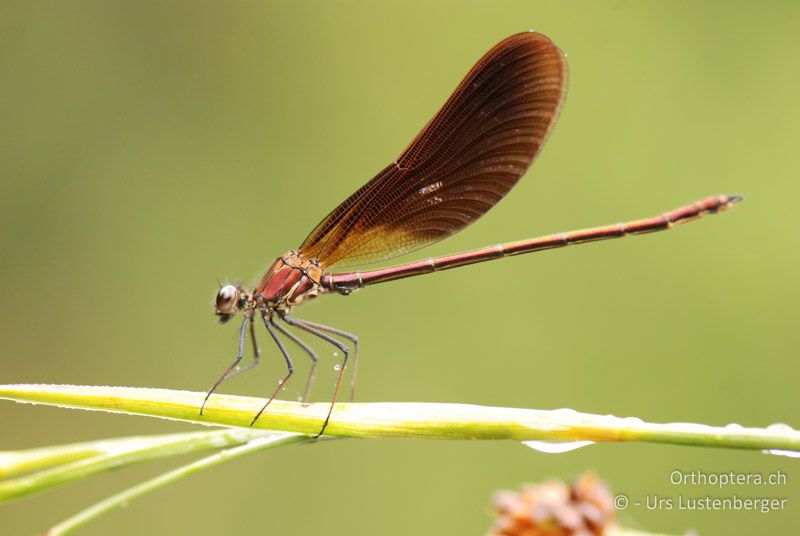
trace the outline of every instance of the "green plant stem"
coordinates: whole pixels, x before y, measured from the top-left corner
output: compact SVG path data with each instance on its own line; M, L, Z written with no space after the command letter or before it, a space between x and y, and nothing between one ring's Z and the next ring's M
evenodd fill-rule
M58 454L58 447L50 447L47 460L69 459L69 453L96 451L100 453L93 456L66 463L17 478L0 482L0 502L22 497L98 473L145 461L227 447L243 444L255 439L267 436L272 437L297 436L297 434L272 433L259 430L226 429L146 437L137 437L114 441L99 441L93 450L90 443L81 444L82 450L73 445L63 446L67 455L62 456ZM11 472L18 472L15 467Z
M44 533L45 536L58 536L66 534L109 511L127 504L137 498L193 473L202 470L255 451L310 440L308 436L292 434L269 434L271 435L258 437L244 444L220 452L185 465L125 490L99 502L54 526Z
M121 446L131 441L138 441L143 438L135 437L93 441L31 449L19 451L0 451L0 480L27 473L99 455L116 450Z
M145 446L152 442L168 441L172 438L185 437L196 432L187 433L183 433L154 436L135 436L98 440L17 451L0 451L0 481L16 476L84 459L131 450Z
M764 428L746 428L736 425L720 427L685 423L647 423L639 419L587 414L565 409L551 411L456 404L396 403L371 403L353 404L341 403L336 405L325 435L345 437L403 437L449 439L491 439L612 442L631 441L725 448L800 452L800 432L783 425ZM41 385L0 385L0 398L59 406L152 416L198 423L248 428L253 416L263 404L263 399L216 394L211 398L203 416L198 411L204 393L155 389L108 387ZM329 408L328 404L307 404L276 400L256 423L255 428L310 434L318 433Z

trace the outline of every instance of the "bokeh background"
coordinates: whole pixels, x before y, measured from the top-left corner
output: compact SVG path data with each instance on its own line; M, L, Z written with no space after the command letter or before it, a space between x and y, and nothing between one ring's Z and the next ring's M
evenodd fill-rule
M218 280L253 283L276 256L299 244L321 217L397 155L485 50L509 34L531 28L548 34L569 55L570 87L560 122L533 168L506 200L471 229L419 255L442 254L526 237L654 214L710 194L741 192L748 198L737 210L665 233L542 253L369 288L348 298L331 296L303 307L302 316L356 332L364 345L358 386L360 401L438 401L577 410L668 421L762 426L798 422L799 183L800 85L798 3L527 1L490 2L2 2L0 15L0 381L105 384L205 390L234 356L237 327L216 325L210 307ZM765 454L640 444L598 445L562 455L541 454L516 443L373 440L286 448L247 457L181 481L89 525L82 534L482 534L490 524L489 499L495 490L592 469L630 497L693 495L790 497L786 510L772 513L650 511L643 507L619 512L623 524L676 535L693 526L702 534L798 533L798 462ZM1 403L3 451L117 436L190 430L192 426L147 419ZM0 507L2 534L32 534L106 496L183 462L171 460L118 471ZM680 487L668 483L671 470L786 472L789 485L771 488ZM225 386L223 392L264 396L284 369L264 334L265 365ZM314 396L325 401L333 376L331 351L320 346L329 363Z

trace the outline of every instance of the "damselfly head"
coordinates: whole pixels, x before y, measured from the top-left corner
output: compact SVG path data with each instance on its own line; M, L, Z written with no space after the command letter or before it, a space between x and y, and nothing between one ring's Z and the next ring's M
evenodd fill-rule
M216 296L215 303L215 313L219 318L220 323L226 322L239 311L244 304L246 300L241 288L228 284L221 286Z

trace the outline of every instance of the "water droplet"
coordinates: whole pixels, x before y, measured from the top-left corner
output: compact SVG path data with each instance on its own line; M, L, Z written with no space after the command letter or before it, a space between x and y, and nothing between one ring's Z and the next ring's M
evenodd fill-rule
M333 352L333 357L338 357L339 355L340 354L336 351Z
M775 423L768 426L767 427L768 430L776 431L793 432L794 430L790 425L783 423Z
M624 424L632 427L639 426L645 424L643 420L639 418L635 417L626 417L621 419Z
M333 366L334 371L338 371L337 372L341 370L341 365L339 364L337 364Z
M571 441L549 441L531 440L529 441L523 441L523 444L540 452L554 454L569 452L595 443L592 441L587 440Z
M800 451L773 449L764 449L761 453L794 458L800 458ZM796 432L793 428L787 424L783 423L775 423L767 426L767 430L775 432Z
M283 379L278 379L277 382L278 385L282 385L283 383Z
M782 456L793 458L800 458L800 452L796 451L787 450L771 449L766 449L761 451L763 452L761 453L773 455Z
M569 408L560 408L554 409L551 413L553 417L566 418L571 418L576 417L580 414L576 410Z

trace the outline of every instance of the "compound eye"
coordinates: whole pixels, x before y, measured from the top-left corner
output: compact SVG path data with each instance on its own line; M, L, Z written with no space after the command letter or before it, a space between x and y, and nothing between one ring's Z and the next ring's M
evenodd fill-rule
M220 315L231 315L237 313L240 293L237 287L230 285L226 285L221 287L216 297L216 313Z

